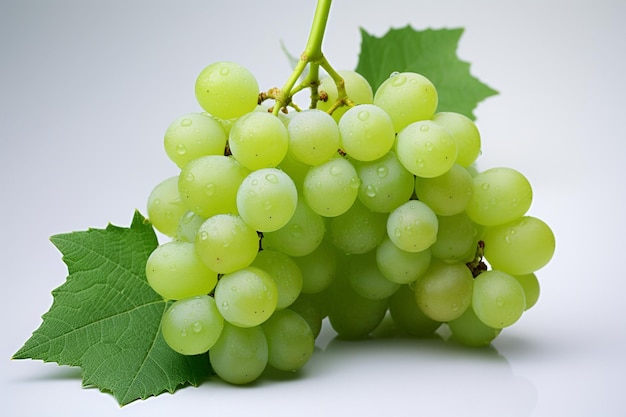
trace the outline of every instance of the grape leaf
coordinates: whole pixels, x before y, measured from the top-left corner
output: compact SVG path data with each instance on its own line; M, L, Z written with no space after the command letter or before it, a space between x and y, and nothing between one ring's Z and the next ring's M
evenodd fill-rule
M81 367L84 386L94 386L113 395L120 405L157 395L166 391L172 392L184 384L199 385L209 372L208 358L204 355L194 356L183 356L169 349L160 333L161 318L168 304L150 288L145 276L145 262L158 243L153 227L136 211L130 228L122 228L109 224L106 229L95 229L52 236L51 240L61 252L69 272L66 282L53 291L53 303L40 326L12 358L17 359L34 359Z
M398 29L391 29L383 36L378 38L361 29L362 43L356 71L365 77L375 91L393 72L417 72L427 77L436 86L439 96L438 111L453 111L466 115L475 121L474 109L479 102L490 96L497 94L497 91L488 86L470 74L470 64L457 58L456 51L463 29L428 29L419 32L409 26Z

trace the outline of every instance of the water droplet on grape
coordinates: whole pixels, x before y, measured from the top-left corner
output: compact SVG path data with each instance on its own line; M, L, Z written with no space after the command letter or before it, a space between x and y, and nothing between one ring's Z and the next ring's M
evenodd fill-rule
M363 110L359 112L357 116L359 120L364 121L366 121L369 117L369 111L365 110Z
M394 229L394 235L398 238L402 236L402 229L399 227L398 227Z
M159 205L161 204L161 200L160 199L156 199L154 200L153 201L153 205Z
M205 187L205 191L206 195L210 197L214 195L215 189L215 185L212 183L208 183Z
M358 189L360 186L360 180L357 175L357 177L352 177L350 180L350 188L354 189Z
M385 178L388 174L388 168L385 166L379 166L376 171L378 177L381 178Z
M273 207L272 203L269 201L265 201L263 204L263 206L266 211L270 211Z
M291 233L290 231L291 236L297 238L302 236L303 234L303 230L302 226L298 224L295 224L291 226Z
M195 179L194 175L191 173L187 173L186 177L185 175L185 180L188 182L193 182Z
M200 232L199 236L201 240L207 240L209 236L209 234L205 231L201 231L203 232Z
M339 175L342 171L340 167L336 166L332 166L330 169L331 176L332 175Z
M366 188L366 195L369 197L373 198L377 195L375 187L371 185L368 185Z
M222 67L219 71L220 75L225 76L229 75L230 69L226 67Z
M423 168L425 164L423 159L422 158L418 158L416 161L416 163L417 167L422 168Z
M226 301L225 300L222 304L222 309L224 310L228 310L229 308L229 303Z
M257 179L253 179L251 182L252 187L253 186L257 186L258 185L258 181Z
M408 225L404 227L404 230L407 235L412 235L414 231L414 229L412 225Z
M228 248L230 246L231 242L230 240L224 239L222 242L222 247L224 248Z
M178 155L182 155L186 154L187 150L185 146L182 144L178 144L176 148L176 152Z
M188 118L184 118L181 122L181 126L187 127L192 125L192 120Z
M202 323L198 321L194 323L193 322L192 328L193 332L198 333L199 333L202 331L203 327Z
M182 337L186 337L187 336L187 332L184 328L180 333Z
M389 78L391 78L396 76L400 73L398 71L394 71L390 74Z
M231 286L231 291L234 292L238 292L238 290L237 286L233 286L235 285Z
M451 307L451 310L455 312L459 310L459 305L457 303L453 303Z
M401 86L406 83L407 78L406 77L406 76L399 74L397 74L393 77L392 78L391 85L395 87L397 87Z
M421 126L420 124L419 130L423 132L425 132L429 131L430 128L429 127L427 124L422 124Z
M434 146L433 145L431 142L426 142L425 145L426 150L431 151L432 151Z
M266 180L271 183L276 184L278 183L278 178L275 174L269 173L271 174L267 174L265 177Z
M488 183L483 183L481 186L482 189L486 191L490 189L490 184Z

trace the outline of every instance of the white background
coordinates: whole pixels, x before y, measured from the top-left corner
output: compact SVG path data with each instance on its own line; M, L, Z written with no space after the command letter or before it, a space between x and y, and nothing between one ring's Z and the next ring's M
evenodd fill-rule
M113 224L127 226L136 207L145 213L145 199L155 184L178 172L162 150L163 133L171 121L185 113L199 110L192 91L196 76L203 67L217 60L235 60L253 71L263 89L283 84L291 70L279 46L281 38L295 55L304 47L315 5L314 0L212 1L157 1L1 0L0 5L0 217L3 232L0 244L3 334L0 355L0 408L5 416L59 415L68 416L165 416L173 413L224 416L256 415L267 416L412 416L625 416L624 384L626 341L624 306L624 155L626 1L587 1L418 0L334 1L323 48L334 67L355 69L360 45L359 27L379 37L392 27L466 28L457 54L472 63L471 72L501 93L482 102L476 112L483 139L480 167L509 166L524 172L534 186L534 201L530 213L550 223L557 237L557 251L551 263L538 273L542 286L540 302L485 350L472 350L437 341L382 339L351 343L334 340L332 330L325 326L313 358L302 372L285 379L270 377L249 387L235 387L215 380L119 408L112 396L81 387L80 371L34 361L9 360L35 330L52 302L50 292L64 282L67 270L48 238L54 234Z

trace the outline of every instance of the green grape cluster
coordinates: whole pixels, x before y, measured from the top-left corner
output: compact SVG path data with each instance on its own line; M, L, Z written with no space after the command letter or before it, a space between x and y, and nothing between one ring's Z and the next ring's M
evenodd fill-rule
M259 85L250 71L232 62L217 62L205 68L197 78L194 92L203 111L186 114L173 121L164 135L165 152L181 171L155 186L148 199L148 216L156 229L172 239L160 245L149 257L145 273L152 288L171 303L162 320L162 335L171 348L184 355L208 354L213 371L224 380L237 385L256 381L268 366L283 371L296 371L308 362L325 318L341 338L364 338L377 328L387 313L401 331L414 336L428 335L447 325L453 337L464 345L488 345L504 328L514 324L539 297L539 284L535 272L551 261L555 248L555 237L545 222L527 214L532 200L532 188L523 174L511 168L476 169L475 162L481 152L481 136L472 119L454 112L437 112L438 98L436 87L424 76L414 73L394 73L374 92L368 82L355 71L340 71L353 106L335 106L338 95L334 81L328 77L319 83L326 97L313 108L275 114L259 101Z

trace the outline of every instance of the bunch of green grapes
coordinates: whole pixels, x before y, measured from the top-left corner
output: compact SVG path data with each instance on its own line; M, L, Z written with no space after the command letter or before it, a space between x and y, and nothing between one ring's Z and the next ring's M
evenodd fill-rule
M353 106L336 107L337 90L331 78L320 80L325 99L314 108L275 114L259 102L259 85L250 71L233 62L217 62L204 69L197 78L194 92L203 111L186 114L173 121L165 133L164 150L180 170L178 175L158 183L148 198L148 216L156 229L171 239L157 247L146 262L146 276L152 288L171 303L161 322L162 335L170 348L184 355L207 353L215 373L229 383L244 384L258 379L267 367L293 372L303 367L310 358L324 318L343 339L369 336L388 312L401 330L417 336L432 334L444 323L461 344L487 345L506 327L511 325L538 300L539 286L535 272L548 263L555 250L554 234L544 222L527 214L533 196L529 182L521 173L509 168L493 168L478 173L474 165L482 147L479 131L473 121L459 113L437 112L438 97L434 84L417 73L395 73L374 92L366 80L354 71L340 71Z

